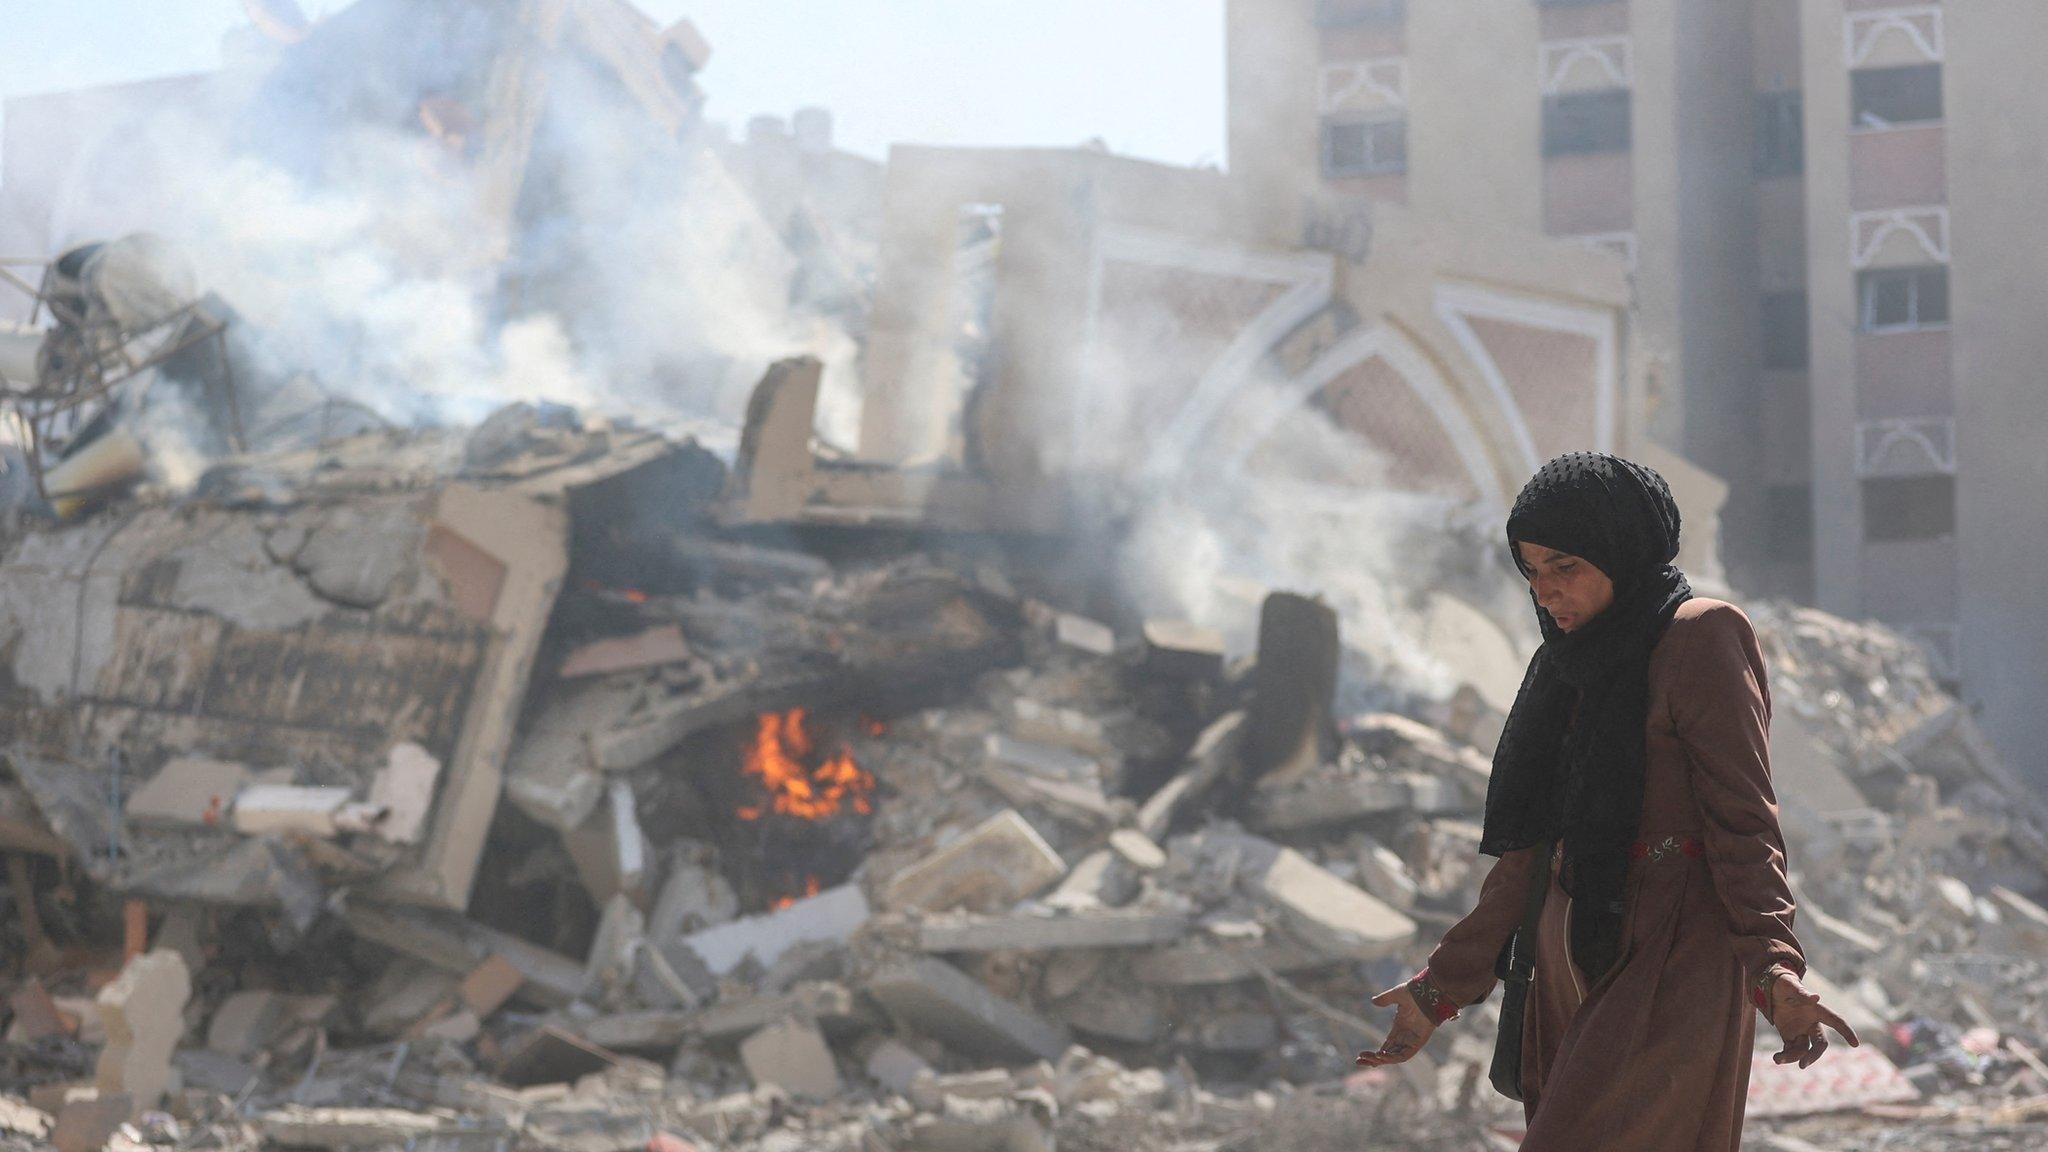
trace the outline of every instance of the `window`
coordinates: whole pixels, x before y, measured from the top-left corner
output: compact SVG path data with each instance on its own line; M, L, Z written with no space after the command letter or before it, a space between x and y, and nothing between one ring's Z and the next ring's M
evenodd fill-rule
M1769 560L1776 563L1801 563L1809 558L1813 542L1813 513L1811 487L1803 484L1769 485L1764 492L1765 539Z
M1943 120L1942 73L1939 63L1912 66L1859 70L1852 73L1851 128L1881 128L1904 124Z
M1406 18L1406 0L1317 0L1315 22L1320 27L1337 27L1374 24L1400 24Z
M1406 120L1385 119L1379 120L1326 122L1323 128L1323 171L1327 177L1344 177L1403 173L1406 169Z
M1764 294L1762 298L1761 332L1763 366L1772 369L1803 369L1809 366L1808 335L1808 299L1804 290Z
M1543 111L1543 153L1546 157L1624 152L1631 148L1630 94L1625 88L1605 91L1572 93L1546 98Z
M1904 330L1949 323L1948 267L1938 266L1876 269L1858 273L1860 329L1869 332Z
M1757 176L1799 175L1803 170L1803 95L1799 90L1759 93L1756 102L1754 171Z
M1935 539L1953 535L1955 531L1955 478L1947 475L1871 478L1861 482L1864 540L1875 542L1891 542Z

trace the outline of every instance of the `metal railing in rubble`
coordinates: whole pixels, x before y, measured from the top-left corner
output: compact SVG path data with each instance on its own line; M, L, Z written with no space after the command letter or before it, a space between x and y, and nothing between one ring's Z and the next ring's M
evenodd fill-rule
M0 257L0 282L30 297L27 326L0 328L0 436L10 439L42 499L58 504L69 486L89 490L95 474L103 470L128 471L130 458L140 459L132 438L116 434L118 409L139 407L162 367L187 351L212 341L216 370L203 374L213 409L226 417L220 433L238 451L245 443L226 335L227 321L208 308L204 298L178 297L162 285L129 278L125 283L97 284L88 272L106 245L88 245L53 259ZM64 483L53 482L60 468L79 473Z

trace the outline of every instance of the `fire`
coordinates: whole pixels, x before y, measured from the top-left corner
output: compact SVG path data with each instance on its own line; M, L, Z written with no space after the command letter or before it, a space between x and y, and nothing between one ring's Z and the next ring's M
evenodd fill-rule
M870 813L874 778L859 767L846 747L812 768L806 765L814 759L814 744L804 725L805 709L797 708L784 713L765 713L758 717L756 738L745 755L744 772L760 780L768 792L768 804L742 807L736 812L742 820L758 820L768 811L813 821L836 815L844 804L860 815Z
M805 876L803 882L802 898L815 897L819 892L821 887L819 878L815 876ZM793 894L779 896L771 903L771 910L779 910L791 906L799 897Z

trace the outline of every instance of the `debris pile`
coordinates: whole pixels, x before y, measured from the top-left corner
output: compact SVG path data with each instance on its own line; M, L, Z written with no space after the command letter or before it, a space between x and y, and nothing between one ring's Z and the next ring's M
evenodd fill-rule
M1407 1066L1354 1073L1350 1053L1379 1041L1384 1022L1366 998L1405 977L1477 896L1479 819L1499 717L1472 692L1351 717L1336 712L1342 639L1334 613L1309 596L1268 595L1248 655L1186 621L1134 619L1072 594L1071 577L984 538L724 526L734 481L706 449L565 410L513 406L471 431L381 431L218 463L186 499L132 500L20 535L0 560L0 705L8 733L0 829L10 883L0 1136L13 1145L616 1150L1513 1147L1518 1111L1486 1086L1492 1007L1472 1011ZM1778 771L1802 901L1801 931L1830 995L1874 1043L1800 1079L1760 1058L1751 1109L1780 1147L1845 1147L1859 1124L1910 1120L1931 1139L1967 1127L2048 1128L2043 812L1904 640L1815 613L1763 605L1755 613L1773 667Z

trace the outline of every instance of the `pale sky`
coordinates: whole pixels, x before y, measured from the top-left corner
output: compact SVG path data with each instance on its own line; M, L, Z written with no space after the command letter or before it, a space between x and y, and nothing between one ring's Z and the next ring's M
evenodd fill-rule
M706 115L729 123L737 137L749 116L818 104L834 112L839 146L880 158L889 143L1024 145L1073 145L1098 136L1118 153L1181 164L1222 163L1224 130L1223 0L640 0L641 8L662 24L687 14L713 44L714 56L701 81L710 96ZM219 65L221 36L245 22L241 0L0 0L7 10L7 34L0 38L0 97L211 69ZM301 0L309 14L340 10L342 0Z

